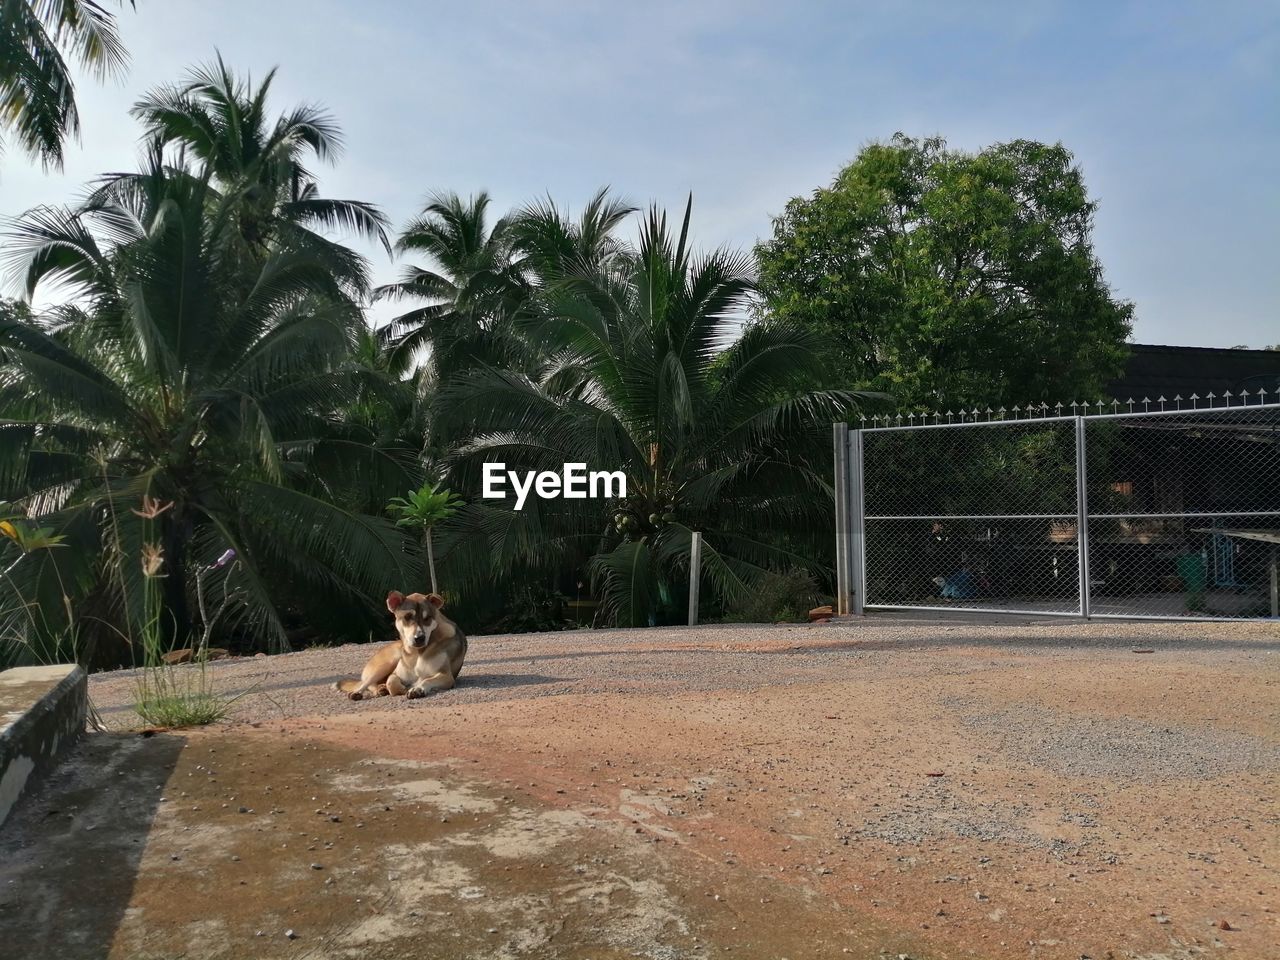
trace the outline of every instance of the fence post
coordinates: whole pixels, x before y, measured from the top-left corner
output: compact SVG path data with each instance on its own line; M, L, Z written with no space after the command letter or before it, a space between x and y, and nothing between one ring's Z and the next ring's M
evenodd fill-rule
M865 519L864 495L865 491L864 447L864 434L862 429L855 429L850 433L848 446L849 450L849 495L847 503L849 544L847 564L850 570L850 580L853 597L851 613L856 616L863 616L865 612L866 582Z
M1272 618L1280 618L1280 561L1280 548L1272 544L1270 551L1269 575L1270 583L1270 612Z
M691 542L688 624L692 626L698 625L700 573L702 534L694 531Z
M1088 620L1091 614L1088 519L1087 448L1086 419L1078 415L1075 419L1077 484L1077 510L1076 525L1078 564L1078 586L1080 615Z
M846 423L833 423L833 456L834 466L833 489L835 513L836 557L836 580L835 613L839 615L847 615L849 611L850 581L848 505L849 501L848 470L849 452L849 429Z

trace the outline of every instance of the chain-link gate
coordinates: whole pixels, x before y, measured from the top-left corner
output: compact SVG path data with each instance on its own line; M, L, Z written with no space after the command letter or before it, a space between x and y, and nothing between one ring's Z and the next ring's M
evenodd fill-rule
M1280 616L1280 403L1186 410L1132 410L1086 414L1007 419L1004 412L941 415L876 418L869 427L836 426L837 609L860 614L865 609L969 610L1100 617L1237 619Z

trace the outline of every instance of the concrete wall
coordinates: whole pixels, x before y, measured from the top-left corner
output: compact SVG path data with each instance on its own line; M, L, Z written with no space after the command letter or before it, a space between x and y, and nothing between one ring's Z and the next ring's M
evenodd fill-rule
M84 732L87 709L87 675L75 664L16 668L0 672L0 827L4 823L19 798L35 777L48 771L67 748Z

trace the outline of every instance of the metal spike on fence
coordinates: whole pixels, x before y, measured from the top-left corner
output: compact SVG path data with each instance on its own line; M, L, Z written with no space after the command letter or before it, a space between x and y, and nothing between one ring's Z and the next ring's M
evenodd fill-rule
M1069 405L1072 411L1072 416L1078 415L1078 402L1073 400Z
M1058 416L1062 416L1063 405L1060 401L1054 405L1055 414Z
M1006 408L1002 405L997 411L999 421L1000 420L1004 420L1005 415L1007 412Z
M1166 398L1161 394L1157 399L1161 406L1161 411L1164 411L1166 407L1165 406L1167 402Z
M1113 398L1111 402L1112 410L1112 415L1118 415L1118 408L1120 405L1120 400Z
M1097 410L1098 415L1101 415L1103 411L1103 401L1100 397L1096 402Z
M1230 407L1231 403L1231 397L1234 395L1228 390L1223 393L1224 402L1225 406Z
M901 413L898 413L895 419L897 426L901 426L903 417Z
M1182 398L1180 394L1175 394L1175 397L1171 400L1176 404L1175 409L1180 411L1181 407Z
M1142 401L1144 405L1144 412L1149 412L1149 408L1151 401L1149 397L1144 397Z
M1134 398L1130 397L1127 401L1128 407L1128 412L1132 413L1135 402Z
M1240 394L1242 406L1248 406L1248 401L1249 392L1247 389L1243 389Z
M1198 401L1200 398L1198 394L1192 393L1188 398L1192 403L1192 408L1193 410L1197 409L1198 405Z
M1214 407L1213 401L1215 398L1216 394L1211 391L1206 394L1206 398L1209 402L1209 409Z
M1268 392L1264 387L1260 387L1258 391L1259 401L1260 404L1266 404L1266 396Z

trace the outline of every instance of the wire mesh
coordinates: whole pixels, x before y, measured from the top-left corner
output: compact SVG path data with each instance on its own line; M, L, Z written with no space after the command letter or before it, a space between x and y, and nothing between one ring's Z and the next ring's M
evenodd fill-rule
M1077 417L893 425L861 429L861 475L849 475L850 523L862 533L861 570L851 574L869 607L955 608L1030 613L1087 613L1094 616L1251 618L1280 616L1280 403L1212 409L1116 413Z
M1071 418L956 425L869 429L863 435L866 605L1069 612L1079 610L1079 558L1076 528L1077 475L1075 425Z
M1090 554L1090 583L1094 614L1121 616L1199 616L1237 618L1276 616L1275 564L1280 545L1280 406L1241 407L1092 419L1085 422Z
M1009 518L994 520L954 519L868 519L866 523L866 605L871 606L900 606L1064 613L1079 610L1078 547L1073 519Z

